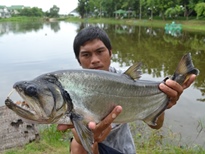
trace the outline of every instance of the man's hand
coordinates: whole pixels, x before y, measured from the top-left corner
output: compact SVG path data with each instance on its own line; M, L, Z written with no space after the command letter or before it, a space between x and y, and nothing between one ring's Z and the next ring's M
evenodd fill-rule
M98 154L98 145L97 143L101 142L107 137L110 132L112 128L111 129L111 124L114 120L122 111L122 107L120 106L116 106L108 116L104 118L101 122L97 124L94 122L89 122L88 124L88 128L92 131L94 135L94 139L93 150L94 154ZM73 154L75 150L75 154L78 154L78 151L82 154L82 150L84 150L84 149L81 144L80 140L75 130L72 125L64 125L60 124L62 125L58 125L57 129L63 131L73 128L72 130L74 137L74 138L71 145L71 151Z
M196 75L192 74L189 78L182 86L178 84L178 83L174 81L169 79L167 80L166 81L164 85L163 83L159 85L159 88L166 94L167 94L170 99L169 106L168 104L168 109L175 105L178 100L180 96L183 92L183 90L189 87L194 81L196 77Z

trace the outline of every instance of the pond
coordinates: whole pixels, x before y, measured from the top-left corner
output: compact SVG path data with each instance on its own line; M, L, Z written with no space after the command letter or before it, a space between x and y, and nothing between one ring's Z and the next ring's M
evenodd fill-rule
M180 98L177 105L171 109L166 111L165 124L165 128L171 128L172 132L179 133L182 137L182 141L187 144L197 144L205 146L205 111L205 75L205 33L198 33L182 31L173 35L172 33L165 34L164 29L157 28L121 25L97 24L97 25L105 30L110 37L113 47L112 65L118 69L126 70L131 65L136 62L143 62L142 70L143 74L141 79L160 81L164 79L165 77L173 75L178 63L183 55L187 53L191 53L194 65L200 70L200 74L197 78L195 82L190 88L186 89ZM12 22L2 22L0 26L0 106L4 105L4 101L11 90L13 85L16 81L32 79L37 76L44 73L64 69L77 69L81 68L75 58L72 47L74 38L77 32L84 27L91 25L87 23L53 22L49 23L49 22L42 23L38 22L22 23Z

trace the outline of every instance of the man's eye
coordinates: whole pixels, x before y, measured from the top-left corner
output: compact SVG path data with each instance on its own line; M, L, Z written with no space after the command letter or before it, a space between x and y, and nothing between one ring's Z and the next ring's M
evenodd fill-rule
M98 50L98 53L102 53L104 51L102 50Z
M89 57L91 55L87 54L83 54L80 56L85 57Z

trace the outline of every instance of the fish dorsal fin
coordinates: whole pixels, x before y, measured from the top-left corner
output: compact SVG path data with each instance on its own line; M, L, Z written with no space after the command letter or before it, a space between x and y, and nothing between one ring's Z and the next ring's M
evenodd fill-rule
M135 80L140 78L141 76L141 69L142 63L140 62L141 63L136 63L129 67L124 73L125 74L131 78L131 79Z

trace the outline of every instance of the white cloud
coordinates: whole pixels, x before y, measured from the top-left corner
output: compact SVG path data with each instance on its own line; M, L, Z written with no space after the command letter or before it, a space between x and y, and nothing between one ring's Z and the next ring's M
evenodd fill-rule
M69 13L77 7L78 1L79 0L1 0L0 5L4 5L8 6L15 5L21 5L33 7L38 7L43 9L43 11L47 11L54 5L55 5L60 8L60 12L58 13L63 14L67 14Z

